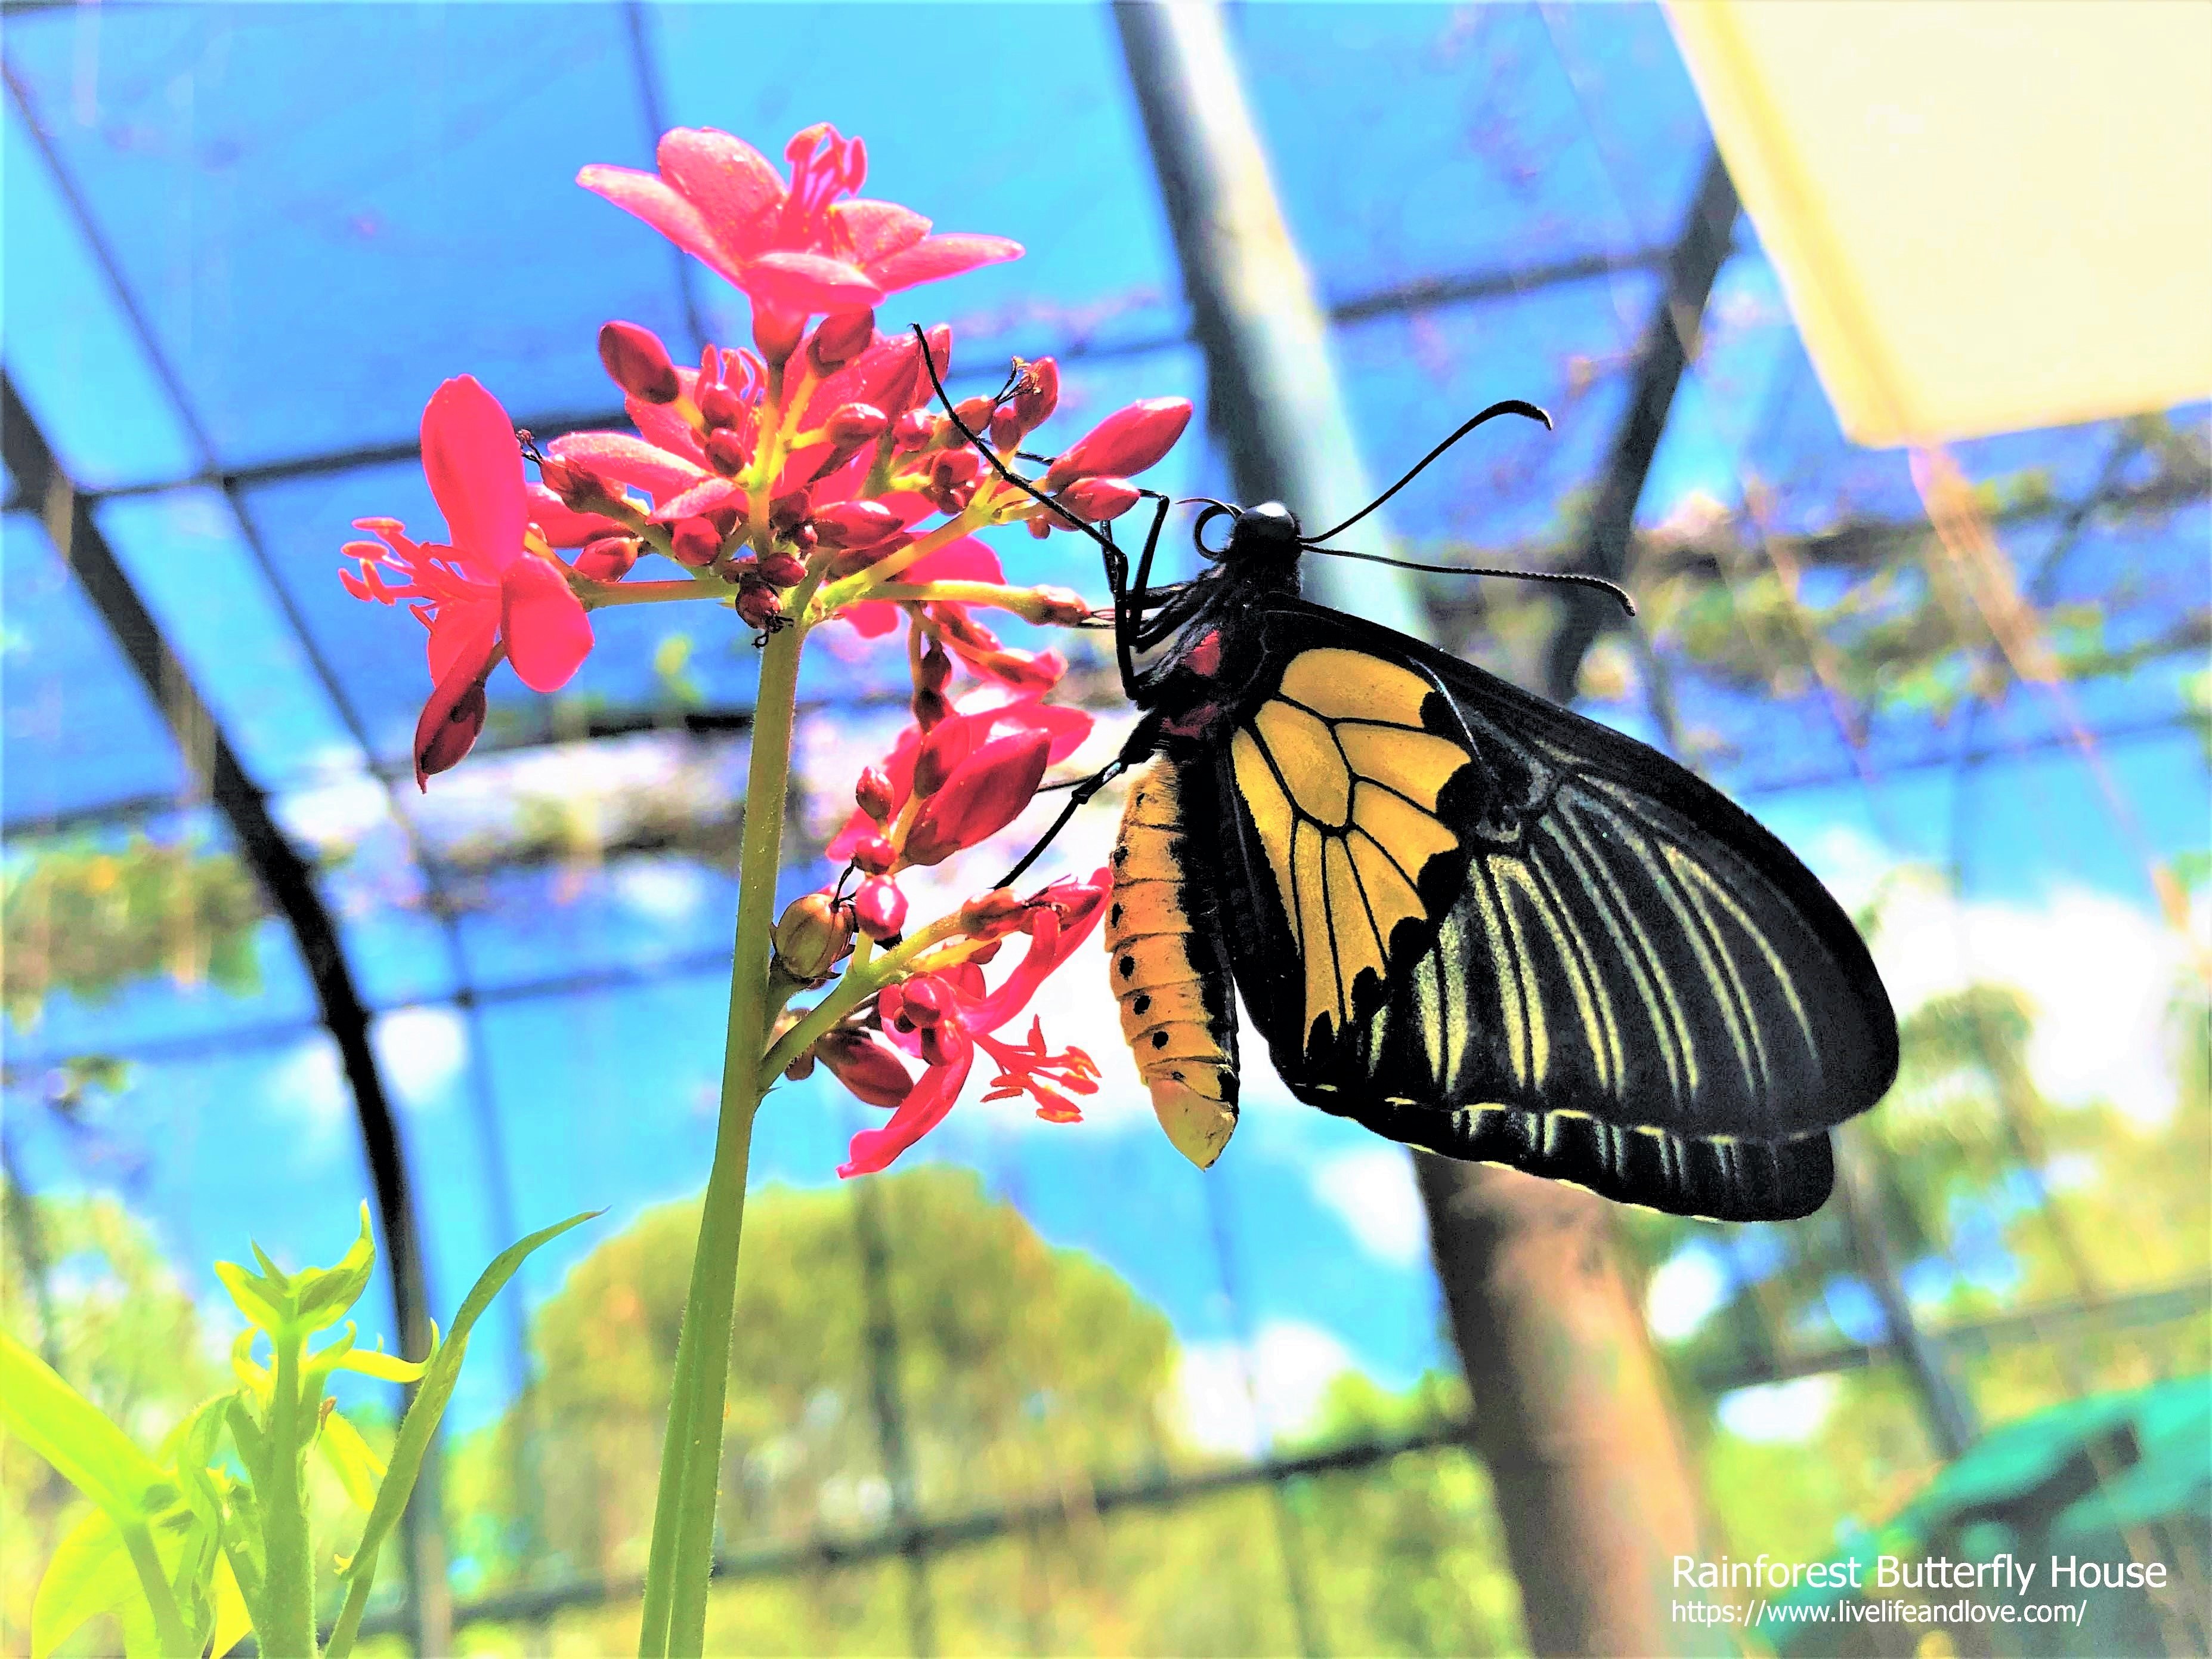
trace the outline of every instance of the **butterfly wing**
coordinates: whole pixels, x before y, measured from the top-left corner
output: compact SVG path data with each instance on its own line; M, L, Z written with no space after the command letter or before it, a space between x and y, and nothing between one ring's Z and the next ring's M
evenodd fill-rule
M1646 747L1395 632L1290 598L1261 601L1237 625L1259 634L1258 671L1234 721L1208 735L1230 968L1281 1077L1299 1098L1398 1139L1454 1156L1501 1162L1670 1211L1747 1219L1808 1214L1826 1199L1833 1175L1826 1130L1877 1101L1897 1067L1895 1017L1861 939L1832 897L1781 843L1717 791Z

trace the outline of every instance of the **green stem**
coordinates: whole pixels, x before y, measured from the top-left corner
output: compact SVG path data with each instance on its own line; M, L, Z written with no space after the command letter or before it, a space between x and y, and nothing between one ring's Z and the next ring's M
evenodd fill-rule
M580 595L587 607L594 609L631 605L702 600L729 601L735 590L717 581L681 578L617 583L587 582Z
M848 967L830 992L782 1035L769 1053L762 1067L764 1077L779 1075L864 998L898 978L915 958L961 933L957 913L943 918L908 938L878 961L870 961L871 942L862 940Z
M770 1003L769 967L802 630L790 627L770 636L764 646L750 758L738 906L718 1134L679 1345L648 1572L641 1655L695 1656L702 1652L750 1140L762 1095ZM810 596L802 586L794 609Z
M268 1427L269 1491L261 1494L266 1567L265 1601L274 1627L256 1633L262 1650L289 1659L316 1655L313 1560L306 1510L302 1463L303 1434L300 1366L302 1337L289 1327L271 1332L275 1370Z
M118 1522L118 1527L141 1583L154 1618L158 1639L163 1654L195 1655L198 1650L187 1632L149 1528L143 1518ZM277 1651L264 1642L264 1651Z

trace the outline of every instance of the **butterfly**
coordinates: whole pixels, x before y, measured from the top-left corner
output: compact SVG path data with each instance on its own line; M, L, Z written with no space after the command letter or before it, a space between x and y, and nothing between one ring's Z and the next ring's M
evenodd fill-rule
M1210 504L1194 533L1209 567L1193 580L1152 589L1149 574L1169 502L1159 503L1137 570L1103 533L1118 668L1140 718L1116 761L1075 789L1060 824L1111 778L1131 771L1103 934L1124 1033L1169 1138L1200 1168L1218 1159L1238 1119L1240 998L1291 1095L1396 1141L1455 1158L1501 1164L1672 1213L1737 1220L1796 1218L1820 1207L1834 1181L1830 1129L1880 1101L1899 1064L1896 1017L1863 942L1836 900L1781 842L1718 790L1654 749L1409 637L1300 596L1300 560L1320 544L1285 506ZM1517 402L1495 406L1464 425L1375 504L1486 418L1542 412ZM1210 550L1204 532L1224 516L1227 540Z

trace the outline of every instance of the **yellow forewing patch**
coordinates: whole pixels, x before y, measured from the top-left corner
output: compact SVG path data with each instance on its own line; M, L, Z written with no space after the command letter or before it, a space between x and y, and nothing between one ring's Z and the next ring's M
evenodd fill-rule
M1352 769L1364 778L1373 779L1433 810L1444 785L1470 760L1466 751L1448 740L1428 734L1387 726L1349 723L1336 729L1335 736Z
M1286 702L1272 699L1261 709L1254 723L1301 814L1328 827L1340 826L1347 818L1352 781L1342 754L1327 724L1311 714Z
M1290 918L1294 938L1298 930L1291 885L1291 844L1293 819L1291 807L1252 734L1239 728L1231 737L1231 752L1237 786L1268 857Z
M1416 881L1430 858L1456 848L1457 839L1454 833L1437 820L1386 790L1363 782L1355 793L1353 817L1358 826L1366 831L1407 876Z
M1379 979L1385 970L1383 953L1353 871L1352 862L1342 839L1330 838L1325 846L1325 867L1339 979L1349 1018L1352 991L1360 973L1371 970Z
M1407 918L1425 919L1426 912L1418 894L1376 843L1363 831L1354 830L1347 838L1347 847L1385 949L1398 922Z
M1433 687L1418 674L1365 653L1338 648L1322 648L1304 651L1291 663L1283 678L1280 693L1328 719L1376 721L1418 729L1421 724L1421 706Z
M1314 1026L1325 1015L1334 1016L1334 1029L1341 1030L1343 1023L1325 894L1323 873L1323 837L1311 822L1302 820L1297 824L1293 844L1293 869L1306 987L1306 1028L1310 1038Z

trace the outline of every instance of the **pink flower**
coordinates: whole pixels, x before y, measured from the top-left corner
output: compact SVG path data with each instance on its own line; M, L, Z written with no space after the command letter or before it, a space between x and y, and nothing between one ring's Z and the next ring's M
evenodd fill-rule
M765 307L801 316L871 308L891 292L1021 255L1021 246L1003 238L971 235L932 235L930 221L899 205L854 197L866 177L866 146L820 123L795 135L784 151L793 169L788 187L766 158L744 141L714 129L677 129L663 136L657 150L658 175L601 163L586 166L577 182L651 224Z
M345 550L360 562L360 574L341 570L341 580L356 597L388 604L406 597L422 601L410 607L428 630L428 656L434 689L418 723L414 748L418 786L427 788L427 775L449 768L467 752L484 717L481 686L502 649L525 685L547 693L565 685L593 643L590 621L558 564L526 552L523 540L529 520L520 448L511 421L496 400L471 377L461 376L442 384L427 405L421 427L424 470L451 536L451 546L415 544L397 521L374 517L356 521L383 543L350 542Z
M1047 763L1062 761L1079 747L1092 729L1093 718L1086 711L1043 703L1042 691L1018 691L1004 686L987 685L966 693L953 704L951 714L932 729L931 739L948 748L963 742L963 758L1000 740L1032 731L1042 736ZM924 737L917 726L908 726L876 772L881 772L886 819L897 816L914 793L916 765ZM832 861L848 860L863 843L881 834L880 822L858 808L825 851ZM957 727L956 732L940 737L947 727Z
M1049 492L1080 478L1109 477L1121 479L1148 468L1161 460L1179 439L1194 412L1189 400L1179 398L1156 398L1140 400L1111 414L1059 454L1045 474L1040 487Z
M1030 939L1026 954L994 991L988 989L981 968L969 962L941 973L918 974L879 993L878 1015L888 1042L923 1060L926 1068L899 1101L890 1124L854 1136L840 1177L880 1171L944 1119L964 1088L979 1049L999 1067L985 1100L1028 1095L1038 1102L1038 1116L1051 1121L1079 1121L1080 1109L1061 1092L1096 1093L1099 1071L1082 1049L1049 1052L1036 1018L1019 1045L1001 1041L994 1034L1024 1011L1046 979L1079 947L1100 917L1111 882L1111 870L1102 868L1086 881L1065 879L1044 889L1032 900L1017 929ZM865 1063L848 1036L845 1050L821 1056L842 1078L848 1070L872 1086L878 1101L896 1092L885 1087L884 1045L870 1038Z

